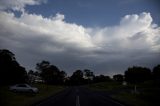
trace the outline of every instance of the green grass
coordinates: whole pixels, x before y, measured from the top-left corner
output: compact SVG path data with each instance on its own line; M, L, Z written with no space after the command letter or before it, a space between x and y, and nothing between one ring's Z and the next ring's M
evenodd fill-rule
M137 85L137 89L138 93L133 93L134 87L134 85L129 84L131 85L124 86L119 83L115 82L104 82L100 83L92 84L88 86L87 87L92 90L94 90L105 91L109 93L111 97L120 101L129 105L134 106L158 106L156 105L160 106L160 100L159 102L160 94L160 86L153 81L148 81Z
M110 81L112 82L102 82L88 85L87 87L92 90L96 90L105 91L110 91L123 88L124 87L121 83Z
M150 106L149 103L144 100L140 99L138 94L129 93L123 92L110 96L113 98L125 103L129 105L136 106Z
M135 94L137 93L125 92L125 91L118 93L114 95L111 96L116 99L124 102L131 105L136 106L160 106L159 97L160 99L160 88L152 87L154 88L143 88L143 91L139 91L139 93Z
M28 106L39 101L44 99L64 89L64 87L60 86L45 85L43 84L35 84L34 86L38 88L39 89L39 93L37 94L21 93L16 93L9 91L9 88L7 86L3 87L0 88L0 105L3 106Z

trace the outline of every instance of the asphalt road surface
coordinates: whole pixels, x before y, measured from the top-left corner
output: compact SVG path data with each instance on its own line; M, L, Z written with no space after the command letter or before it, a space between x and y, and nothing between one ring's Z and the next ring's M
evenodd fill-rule
M51 97L39 103L35 104L37 106L126 106L110 98L106 95L103 93L98 92L94 92L90 90L83 87L70 87L54 96Z

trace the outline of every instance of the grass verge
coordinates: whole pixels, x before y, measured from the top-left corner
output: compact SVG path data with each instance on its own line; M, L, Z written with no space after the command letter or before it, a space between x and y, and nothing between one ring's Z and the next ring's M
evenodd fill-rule
M122 84L115 82L105 82L94 84L89 85L88 88L92 90L104 91L108 93L109 95L110 96L115 99L131 106L160 106L159 97L160 99L160 86L156 84L152 81L147 81L149 82L142 83L138 85L137 84L137 89L138 93L133 93L133 91L134 85L130 85L124 86Z
M32 105L32 104L44 99L48 97L53 95L54 94L63 90L65 88L61 86L46 85L44 84L34 84L33 86L38 88L39 89L39 93L37 94L21 93L16 93L9 91L9 87L8 86L4 86L0 88L0 105L3 106L28 106Z

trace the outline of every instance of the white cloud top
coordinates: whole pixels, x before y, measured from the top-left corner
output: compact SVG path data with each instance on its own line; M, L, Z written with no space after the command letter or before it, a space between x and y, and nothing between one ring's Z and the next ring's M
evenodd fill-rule
M18 51L24 49L23 53L26 53L30 59L34 58L29 56L32 54L24 52L27 50L35 52L37 56L41 53L52 54L51 58L54 57L58 54L63 54L63 57L72 56L76 55L77 60L83 60L84 63L93 60L99 62L107 63L112 61L116 59L116 62L119 58L119 61L128 58L127 62L132 56L135 58L147 57L151 53L160 53L160 27L154 23L150 13L144 12L140 14L136 14L128 15L124 16L120 21L119 25L112 26L108 26L101 28L87 28L81 25L77 25L76 23L69 23L65 21L65 17L63 14L57 13L56 16L51 17L47 18L41 15L33 14L29 14L24 11L20 17L16 17L13 12L0 11L0 42L1 48L6 48L13 49ZM26 5L36 5L42 2L42 0L1 0L0 5L0 9L4 10L10 7L14 10L23 10ZM88 60L89 57L92 60Z
M159 45L158 43L157 45L157 39L159 39L160 28L158 27L153 27L152 20L150 13L145 13L145 12L139 15L133 14L135 15L127 15L120 20L120 25L114 26L115 27L93 28L86 28L80 25L79 25L72 23L68 23L64 21L64 15L58 13L56 16L49 18L44 18L44 17L40 15L24 13L18 18L12 13L9 13L1 11L0 14L1 37L5 37L6 39L8 39L14 38L13 42L11 43L17 42L21 43L25 43L42 38L46 40L38 44L37 42L35 45L43 46L47 47L48 45L52 52L53 51L52 47L55 48L55 46L61 50L64 49L74 49L80 51L94 51L99 50L106 51L110 51L115 49L117 51L118 48L121 52L121 50L136 49L144 49L144 48L148 51L153 51L153 50L158 52L160 50ZM9 37L7 38L6 37L7 35ZM18 45L13 45L16 46Z

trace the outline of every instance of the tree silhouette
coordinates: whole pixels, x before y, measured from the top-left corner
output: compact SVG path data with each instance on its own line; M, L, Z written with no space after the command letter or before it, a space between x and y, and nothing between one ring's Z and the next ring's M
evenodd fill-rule
M42 60L44 61L41 62L36 64L36 69L41 72L50 67L50 65L49 61Z
M124 76L121 74L116 74L118 75L114 75L113 78L115 81L119 82L123 82L124 80Z
M95 76L93 80L94 80L95 83L100 82L111 81L111 78L108 76L102 75L98 75L100 76Z
M29 70L28 73L28 82L31 83L35 83L36 81L39 82L37 81L42 82L43 82L43 81L40 76L40 73L37 71Z
M70 77L70 81L72 85L79 85L83 84L84 80L83 76L83 72L80 70L75 70L77 71L73 72L72 76Z
M39 70L40 74L40 75L47 84L60 84L64 83L64 78L66 77L66 73L64 71L60 71L55 65L51 65L50 62L46 61L41 61L43 62L37 63L36 69Z
M85 79L86 77L87 79L92 80L94 76L95 76L93 72L88 69L85 69L84 72Z
M0 82L2 85L6 84L10 84L21 83L25 82L27 78L27 74L25 70L26 69L19 65L19 64L16 60L15 55L11 52L9 50L3 49L4 50L0 50Z
M155 82L156 83L158 83L156 84L160 86L160 65L158 65L154 67L153 70L152 75L153 73L153 78Z
M130 68L129 67L127 71L125 71L125 80L129 83L134 83L132 84L144 82L145 81L151 79L151 73L150 69L143 67L133 66L135 67Z
M93 79L95 75L94 74L91 70L87 69L84 70L85 83L88 83L89 84L93 82Z
M150 69L143 67L133 66L135 67L130 68L129 67L127 71L125 71L125 80L129 83L131 83L135 85L134 88L134 92L137 93L137 89L136 85L139 83L141 83L150 79L151 79L151 73Z

